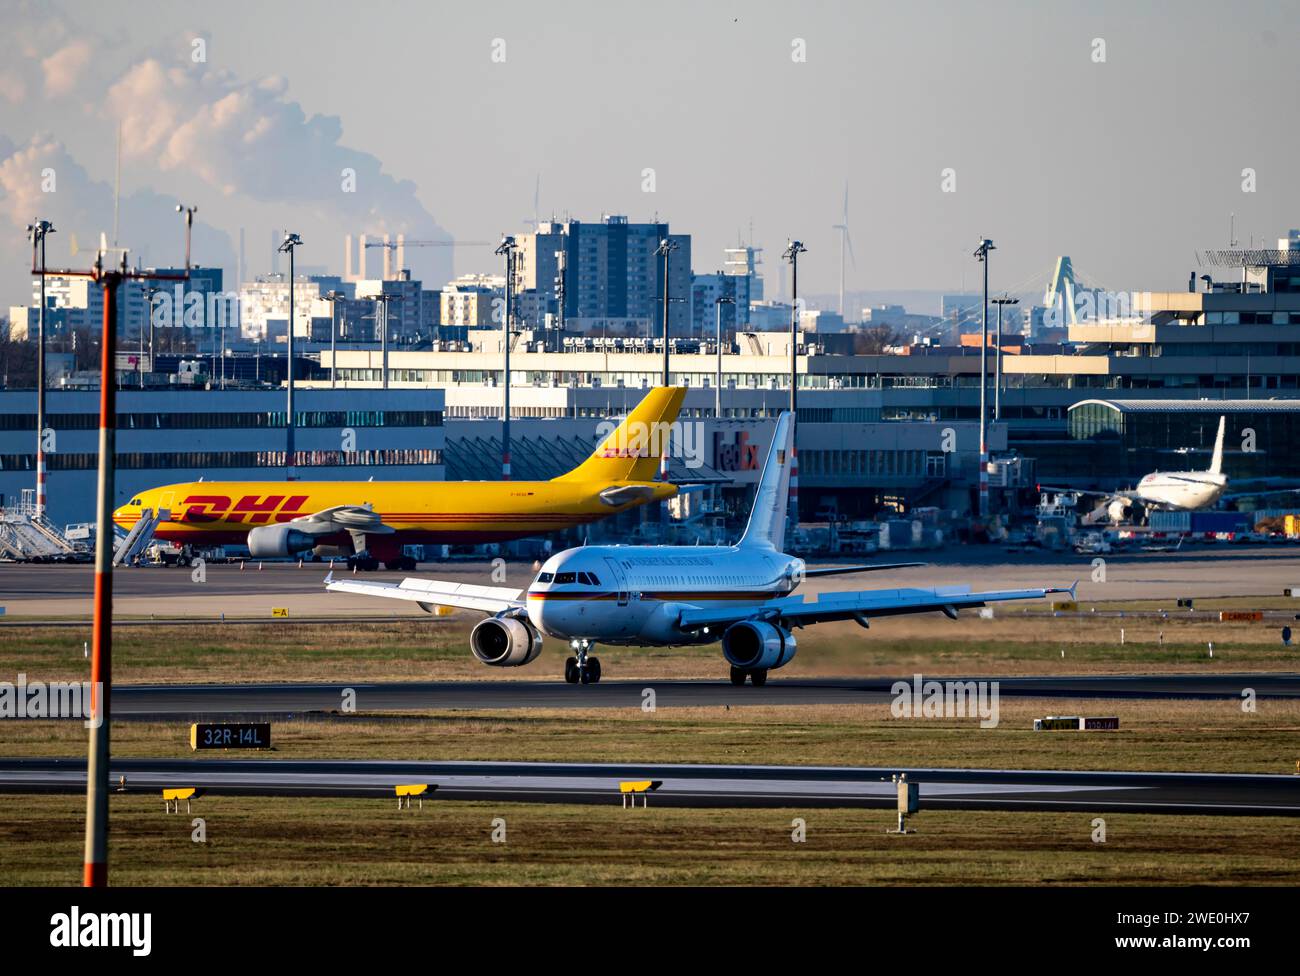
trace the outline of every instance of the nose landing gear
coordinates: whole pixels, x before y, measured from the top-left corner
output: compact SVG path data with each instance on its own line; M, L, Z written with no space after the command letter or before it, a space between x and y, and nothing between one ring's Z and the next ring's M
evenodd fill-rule
M601 667L599 659L588 654L594 646L592 642L585 639L571 641L571 647L576 651L576 657L569 657L565 663L565 681L572 684L577 683L583 684L598 683L601 676Z

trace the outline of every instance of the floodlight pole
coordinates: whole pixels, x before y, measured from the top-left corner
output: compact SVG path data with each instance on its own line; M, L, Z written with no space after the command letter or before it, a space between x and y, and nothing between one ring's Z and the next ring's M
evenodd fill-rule
M510 360L511 344L512 290L514 270L514 253L517 247L515 237L505 234L494 253L505 258L505 278L503 320L503 385L502 434L502 480L511 481L510 426L510 393L511 381Z
M1005 296L992 300L998 307L995 341L995 373L994 396L994 409L993 418L995 422L1000 421L1000 395L1002 387L1002 337L1003 305L1017 305L1020 300Z
M988 489L987 418L986 393L987 381L988 313L988 253L996 247L990 239L982 239L974 254L982 266L983 278L983 298L981 328L980 369L979 470L979 514L982 518L988 515L989 503Z
M286 233L283 243L277 249L283 253L287 252L289 257L288 297L289 303L287 337L287 402L286 431L286 480L296 480L295 418L294 403L295 370L294 349L294 319L295 249L303 243L299 235L295 233Z
M331 357L330 386L331 390L336 389L336 377L337 361L336 340L338 331L337 316L337 302L346 298L345 294L336 290L331 290L323 297L331 303L331 332L330 343Z
M388 307L391 302L401 300L401 295L381 292L375 296L376 308L376 322L380 332L381 346L381 389L388 389Z
M723 379L722 314L722 305L727 304L735 305L735 300L727 296L720 296L716 301L717 314L716 319L716 339L717 343L716 358L715 405L715 420L720 420L722 415L721 392Z
M663 346L663 362L662 385L666 387L670 385L669 318L669 280L670 254L679 248L678 242L669 237L665 237L660 242L655 253L663 258L663 291L662 296Z

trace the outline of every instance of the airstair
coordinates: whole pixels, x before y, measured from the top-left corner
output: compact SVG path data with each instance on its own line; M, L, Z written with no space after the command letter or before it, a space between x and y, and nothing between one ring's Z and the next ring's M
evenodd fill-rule
M38 561L68 559L84 552L83 548L68 538L42 514L37 514L34 489L24 489L20 501L15 505L0 510L0 557L17 561Z
M140 517L127 535L117 546L113 559L113 565L117 566L125 562L129 564L135 561L152 541L157 525L169 519L171 512L167 509L160 509L155 517L152 509L146 508L141 511Z

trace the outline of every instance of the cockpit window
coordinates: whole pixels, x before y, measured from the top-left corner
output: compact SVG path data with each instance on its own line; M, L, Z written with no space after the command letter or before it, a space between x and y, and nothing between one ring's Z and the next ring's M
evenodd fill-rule
M551 583L554 578L554 574L550 572L542 572L538 577L538 583Z
M142 505L142 499L136 498L131 500L130 505L133 506L138 506Z
M572 584L576 582L576 573L572 572L564 572L560 573L557 573L555 580L556 584Z

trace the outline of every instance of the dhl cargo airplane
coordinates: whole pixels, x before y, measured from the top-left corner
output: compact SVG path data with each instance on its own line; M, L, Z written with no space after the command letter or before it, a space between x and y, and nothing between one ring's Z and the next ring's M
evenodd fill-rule
M780 415L745 532L735 546L582 546L551 556L527 590L411 578L395 583L326 579L327 590L413 601L427 611L440 604L485 613L469 635L470 651L483 664L499 667L527 665L541 653L543 634L566 641L576 654L565 661L566 682L587 684L600 681L600 661L589 653L595 644L661 646L719 643L733 684L764 685L769 671L786 665L798 648L793 630L821 622L851 620L866 628L873 617L939 611L955 620L960 609L1076 591L1073 586L973 592L969 586L887 589L823 593L811 601L792 593L805 578L901 568L917 563L813 568L783 550L793 444L789 411Z
M247 545L254 558L290 557L314 549L326 554L366 553L370 569L382 560L389 569L413 569L413 561L401 555L403 545L502 541L561 530L588 523L648 502L676 495L675 485L655 480L667 438L684 398L684 387L654 387L584 463L554 480L538 482L436 482L318 481L196 482L168 485L142 492L114 512L114 522L130 531L145 511L168 514L153 531L156 538L184 545Z

